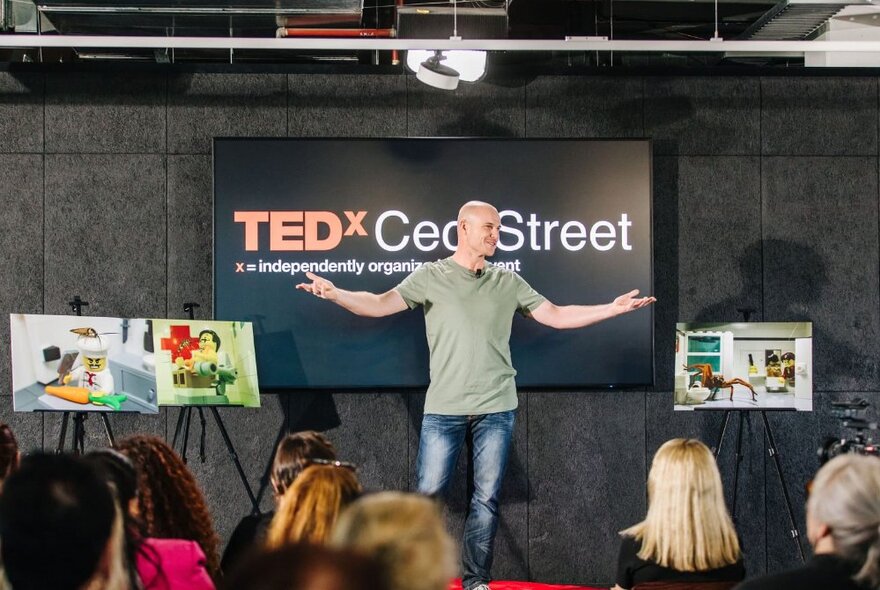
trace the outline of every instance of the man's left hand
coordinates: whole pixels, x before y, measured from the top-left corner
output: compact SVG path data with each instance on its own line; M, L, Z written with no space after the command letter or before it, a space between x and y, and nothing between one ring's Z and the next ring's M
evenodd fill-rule
M612 307L616 314L621 314L633 311L649 305L656 301L656 297L644 297L640 298L636 297L639 293L639 289L635 289L618 297L612 303Z

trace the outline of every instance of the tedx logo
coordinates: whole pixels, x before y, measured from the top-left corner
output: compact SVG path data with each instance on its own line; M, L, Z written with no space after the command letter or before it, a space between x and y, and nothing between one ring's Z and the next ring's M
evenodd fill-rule
M234 222L243 224L245 251L258 251L261 232L268 231L269 251L327 251L336 248L346 236L368 236L367 232L362 225L368 211L343 211L343 218L331 211L235 211Z

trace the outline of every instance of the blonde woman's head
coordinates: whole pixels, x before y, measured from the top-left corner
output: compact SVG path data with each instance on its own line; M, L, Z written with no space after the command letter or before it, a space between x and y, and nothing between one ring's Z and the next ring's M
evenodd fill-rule
M648 477L648 513L644 521L622 532L641 541L640 557L679 571L704 571L735 563L740 557L739 543L724 501L722 484L715 460L711 452L702 442L692 439L674 439L664 443L656 453Z
M323 544L329 536L340 513L361 494L362 489L353 470L343 464L316 465L306 468L296 479L280 500L277 511L270 524L267 534L266 545L270 548L278 548L290 543L301 542Z
M814 547L820 544L857 567L856 581L869 589L880 588L880 458L855 455L842 455L831 460L820 469L813 483L807 505L808 538Z
M434 501L424 496L399 492L383 492L362 498L353 504L341 517L330 541L337 546L350 548L378 559L386 568L391 590L405 590L416 585L423 590L445 590L456 571L454 543L446 530L442 514Z

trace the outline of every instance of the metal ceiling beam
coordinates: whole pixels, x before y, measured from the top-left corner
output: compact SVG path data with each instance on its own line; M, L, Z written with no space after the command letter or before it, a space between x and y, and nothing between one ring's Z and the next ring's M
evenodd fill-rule
M755 52L765 54L784 54L814 52L840 52L847 53L880 52L880 41L667 41L609 40L586 38L574 38L563 40L463 39L369 39L206 37L44 35L20 34L0 35L0 47L46 48L50 47L61 48L226 49L274 50L316 50L320 51L347 50L469 50L547 52L588 51L698 53Z
M303 13L309 14L316 12L331 14L347 14L353 11L344 7L336 9L332 7L322 8L257 8L213 7L141 7L119 6L78 6L74 7L60 6L38 6L39 11L51 16L57 13L63 14L92 15L140 14L153 15L226 15L267 15L272 16L293 15Z

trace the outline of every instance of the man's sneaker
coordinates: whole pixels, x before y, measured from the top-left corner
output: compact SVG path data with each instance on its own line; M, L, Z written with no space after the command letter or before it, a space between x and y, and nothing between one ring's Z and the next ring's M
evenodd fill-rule
M474 587L470 589L472 590L490 590L489 586L486 584L480 584Z

